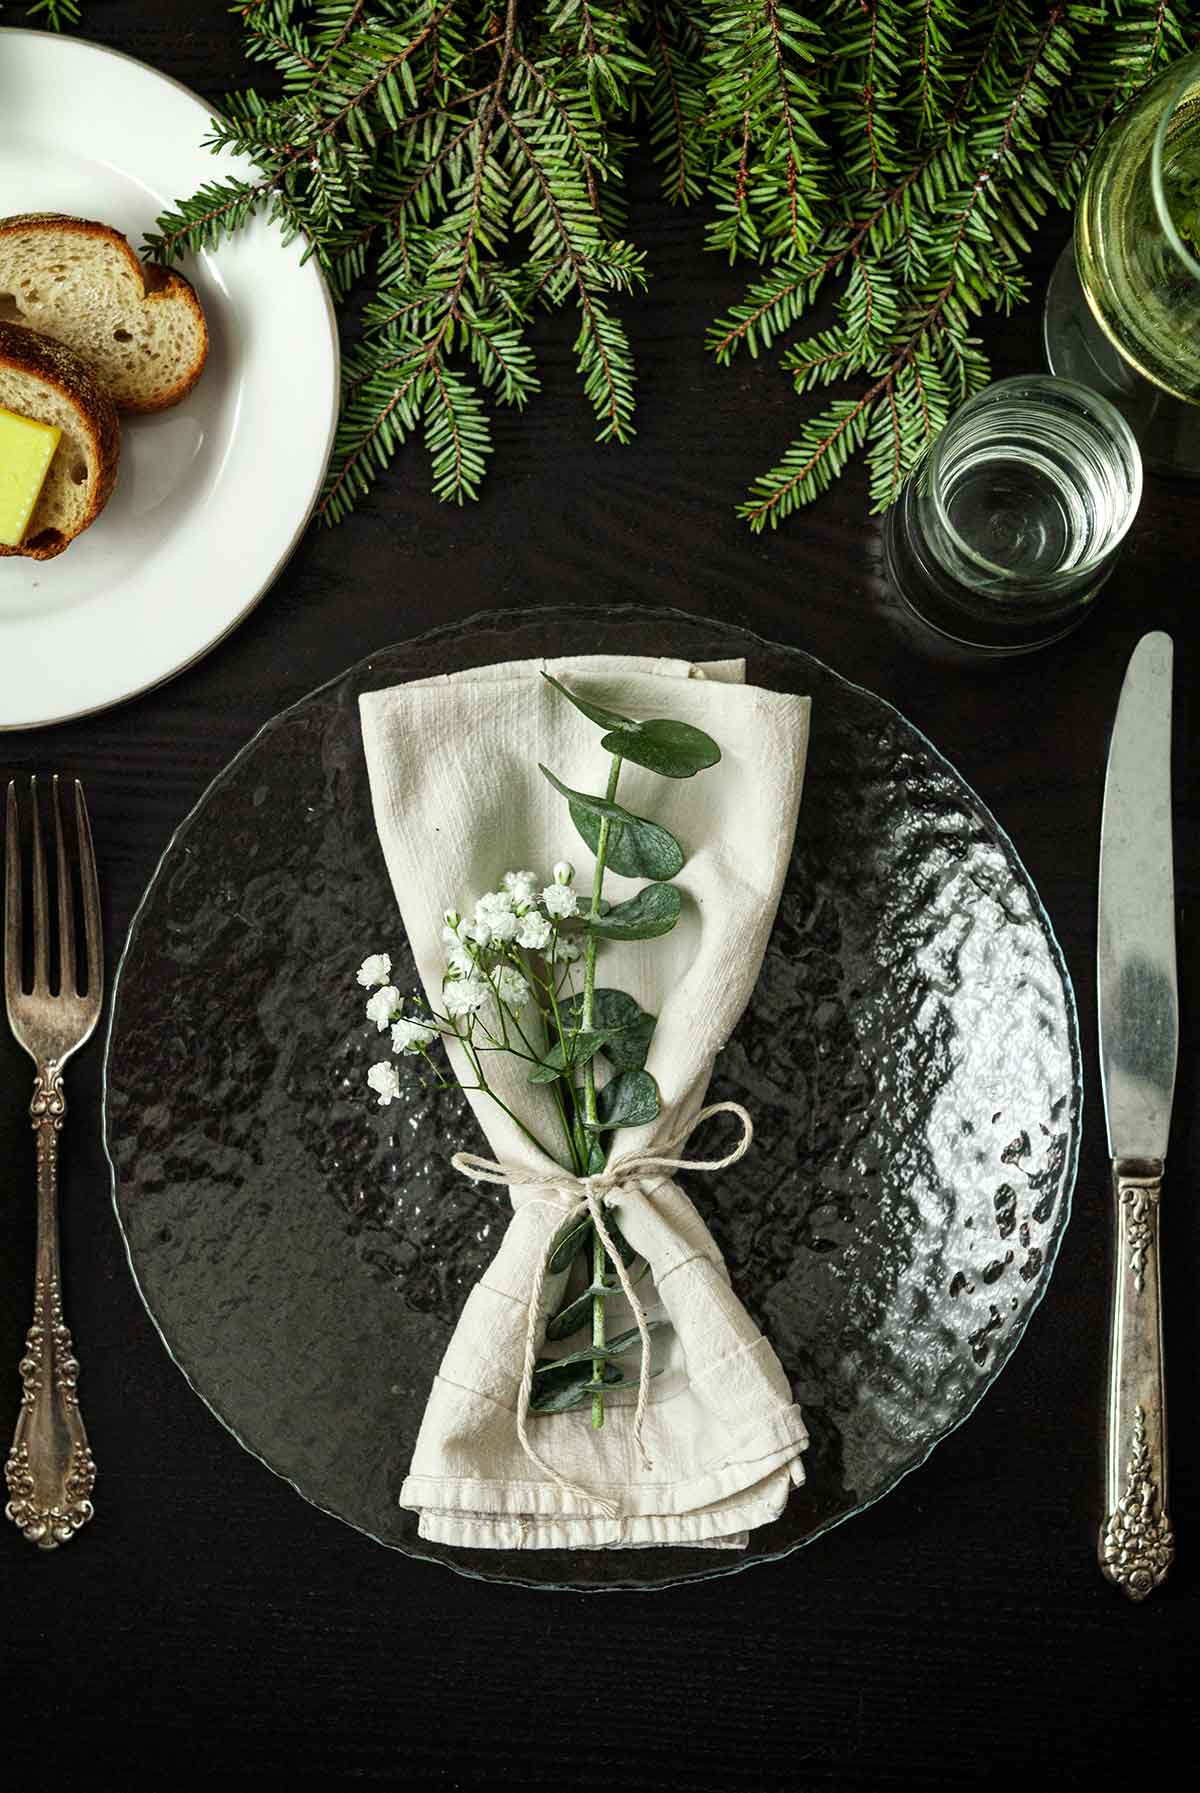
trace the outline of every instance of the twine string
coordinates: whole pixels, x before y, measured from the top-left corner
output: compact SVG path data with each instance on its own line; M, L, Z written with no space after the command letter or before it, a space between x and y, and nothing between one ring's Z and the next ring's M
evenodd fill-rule
M605 1201L629 1187L634 1178L652 1170L719 1171L736 1164L748 1151L753 1137L753 1122L744 1105L727 1100L704 1107L665 1143L662 1153L633 1153L618 1159L594 1176L578 1177L563 1169L544 1177L530 1178L525 1171L472 1152L459 1151L450 1159L454 1170L474 1181L555 1190L556 1199L530 1203L559 1210L568 1202L563 1227L587 1213L633 1313L641 1345L641 1360L632 1435L644 1466L652 1466L642 1438L650 1384L650 1334L644 1308L638 1298L624 1262L602 1215ZM530 1405L538 1351L544 1336L542 1309L546 1282L561 1228L552 1235L538 1261L528 1303L524 1358L516 1413L517 1434L527 1459L564 1492L597 1506L610 1520L620 1517L619 1503L561 1475L538 1451L529 1435ZM675 1155L701 1123L724 1112L737 1116L743 1132L734 1147L719 1159L697 1160Z

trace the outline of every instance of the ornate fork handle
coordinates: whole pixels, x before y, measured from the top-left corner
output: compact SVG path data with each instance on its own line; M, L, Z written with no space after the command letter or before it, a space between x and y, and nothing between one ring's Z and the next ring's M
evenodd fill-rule
M1110 1581L1136 1602L1143 1599L1166 1577L1176 1550L1167 1508L1167 1427L1163 1359L1159 1239L1159 1213L1164 1167L1161 1161L1134 1162L1118 1159L1112 1170L1117 1223L1117 1251L1113 1305L1107 1428L1106 1517L1098 1539L1101 1568Z
M38 1067L30 1111L36 1142L37 1186L37 1245L33 1315L19 1369L23 1389L21 1406L5 1471L9 1495L6 1513L29 1541L47 1550L69 1541L94 1514L90 1498L97 1473L77 1400L78 1365L62 1310L58 1213L58 1141L66 1106L62 1072L52 1060Z

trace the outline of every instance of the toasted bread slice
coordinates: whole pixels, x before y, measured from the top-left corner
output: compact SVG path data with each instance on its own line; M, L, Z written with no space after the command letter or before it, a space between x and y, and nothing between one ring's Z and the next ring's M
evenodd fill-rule
M22 542L15 547L0 545L0 557L17 555L43 560L56 556L99 515L115 487L120 451L119 421L114 403L87 363L61 343L32 330L0 321L0 406L18 414L56 426L63 432Z
M154 412L176 404L193 388L204 366L208 350L208 333L201 305L190 283L175 271L141 263L123 235L104 224L53 214L32 214L0 220L0 319L24 324L66 344L92 366L122 411Z

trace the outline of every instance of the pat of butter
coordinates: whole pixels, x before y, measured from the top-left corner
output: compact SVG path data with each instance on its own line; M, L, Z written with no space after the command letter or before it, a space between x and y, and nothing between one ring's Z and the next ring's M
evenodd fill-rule
M0 544L14 548L22 542L61 436L59 428L13 413L0 406Z

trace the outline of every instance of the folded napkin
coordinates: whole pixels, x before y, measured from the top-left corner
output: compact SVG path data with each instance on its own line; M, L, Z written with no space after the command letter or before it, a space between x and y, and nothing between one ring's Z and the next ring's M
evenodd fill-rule
M506 1181L515 1211L494 1261L468 1299L433 1386L400 1502L420 1513L420 1536L452 1545L511 1549L667 1545L743 1548L749 1529L775 1518L802 1477L806 1431L780 1362L731 1289L723 1259L691 1200L654 1158L674 1160L701 1107L715 1058L741 1015L759 972L792 846L806 754L810 700L746 686L744 661L704 664L616 655L502 664L369 693L359 703L376 824L402 918L430 1003L442 1009L444 907L469 908L508 869L547 869L565 854L578 866L577 886L589 889L592 859L537 761L574 789L602 790L609 763L597 730L540 676L543 668L592 701L636 717L669 716L705 729L722 747L721 763L691 778L672 781L625 762L619 801L671 829L689 857L676 881L685 903L672 933L646 942L601 943L598 984L625 990L658 1019L646 1066L660 1088L661 1115L646 1127L617 1132L611 1155L631 1167L609 1183L604 1209L651 1268L635 1294L649 1318L670 1321L654 1333L653 1371L640 1406L631 1388L606 1395L604 1427L593 1430L588 1406L557 1414L527 1414L527 1357L561 1298L566 1275L547 1276L548 1249L584 1187L532 1144L493 1100L468 1096ZM523 1063L495 1054L487 1072L499 1094L540 1139L557 1138L549 1091L528 1084ZM617 1294L608 1303L610 1336L639 1316ZM609 873L605 895L617 903L643 886ZM472 1075L452 1044L453 1069L467 1083Z

